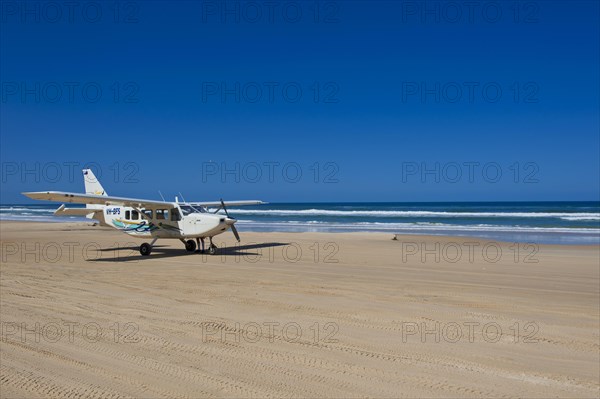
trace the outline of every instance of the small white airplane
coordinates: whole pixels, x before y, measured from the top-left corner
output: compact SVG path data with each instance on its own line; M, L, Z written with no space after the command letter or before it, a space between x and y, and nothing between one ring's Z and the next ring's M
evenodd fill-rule
M216 253L217 246L213 242L213 237L230 229L239 243L240 238L235 225L236 219L229 216L226 206L240 206L265 204L265 202L254 200L242 201L186 202L171 202L108 196L105 190L90 169L83 169L86 194L54 191L32 192L21 193L31 199L86 204L86 208L66 208L64 203L53 214L57 216L82 216L96 220L102 225L115 228L132 236L143 238L152 238L152 242L140 244L139 252L145 256L149 255L155 242L159 239L179 239L184 244L187 251L194 252L198 246L204 252L204 239L209 237L210 243L208 253L212 255ZM217 214L222 209L226 215ZM211 213L208 208L217 208Z

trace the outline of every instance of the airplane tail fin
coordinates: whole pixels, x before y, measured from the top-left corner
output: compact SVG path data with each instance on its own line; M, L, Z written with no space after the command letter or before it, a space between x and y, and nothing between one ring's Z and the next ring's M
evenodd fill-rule
M108 195L96 177L91 169L83 169L83 173L85 189L86 194L91 194L104 196ZM86 208L90 208L97 209L102 208L102 205L88 204L87 203Z

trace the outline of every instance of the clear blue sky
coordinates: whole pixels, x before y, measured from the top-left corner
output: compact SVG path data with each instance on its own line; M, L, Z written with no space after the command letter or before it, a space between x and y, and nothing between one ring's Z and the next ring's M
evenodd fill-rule
M90 162L101 169L103 185L111 195L156 197L159 189L169 198L181 191L188 200L259 198L268 201L410 201L599 200L600 187L599 78L599 2L484 2L427 2L286 2L273 7L270 2L167 2L147 1L125 3L101 2L73 7L61 2L2 3L0 28L2 203L30 202L18 193L50 189L83 191L79 175L72 179L68 172ZM221 168L235 170L223 177Z

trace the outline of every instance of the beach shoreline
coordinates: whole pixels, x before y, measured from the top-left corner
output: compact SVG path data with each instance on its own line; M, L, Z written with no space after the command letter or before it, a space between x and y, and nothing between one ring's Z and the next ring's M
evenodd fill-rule
M600 203L591 201L583 202L554 201L539 202L502 202L376 203L274 203L244 207L227 207L230 214L237 219L237 227L243 231L264 232L317 232L336 233L359 232L381 232L394 234L473 237L477 239L526 243L571 245L569 244L600 245ZM63 222L86 221L84 217L56 217L54 213L59 204L0 205L0 221L17 221L28 220L48 222Z
M441 240L455 238L461 240L467 240L479 242L495 242L507 244L532 244L540 246L553 246L583 248L599 245L595 242L576 243L544 242L539 242L524 240L511 240L510 236L498 237L483 237L465 234L446 232L441 232L434 234L419 234L410 232L380 231L314 231L269 231L249 229L242 226L244 232L255 234L282 234L293 235L300 234L331 236L343 235L366 236L384 236L392 240L397 236L397 240L426 239L436 239ZM45 224L49 223L58 225L71 226L82 226L96 227L105 231L110 231L114 229L104 226L100 226L97 221L92 220L86 221L81 220L65 221L64 218L56 218L53 220L24 220L0 219L0 224L18 224L22 223L31 224ZM135 240L143 241L141 238L131 237ZM562 233L549 233L558 236Z

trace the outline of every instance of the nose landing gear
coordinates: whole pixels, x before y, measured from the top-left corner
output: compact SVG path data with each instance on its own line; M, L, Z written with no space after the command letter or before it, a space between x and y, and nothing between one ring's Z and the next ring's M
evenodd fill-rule
M205 238L196 238L196 244L194 244L194 250L196 247L199 249L194 252L199 253L205 253ZM214 255L216 252L217 247L212 241L212 237L210 237L209 236L210 244L207 251L209 255ZM188 240L188 242L189 242L193 240ZM187 248L187 243L186 245L186 250Z
M179 239L185 246L186 251L190 252L203 253L205 252L205 245L204 238L196 238L196 241L191 239L187 240ZM141 256L148 256L152 251L153 246L157 239L156 237L151 243L144 243L140 245L139 249ZM207 250L208 254L215 255L217 252L218 247L214 244L211 237L209 237L210 243Z
M208 253L211 255L215 255L217 251L217 246L213 243L212 238L213 237L209 237L210 243L208 250Z

